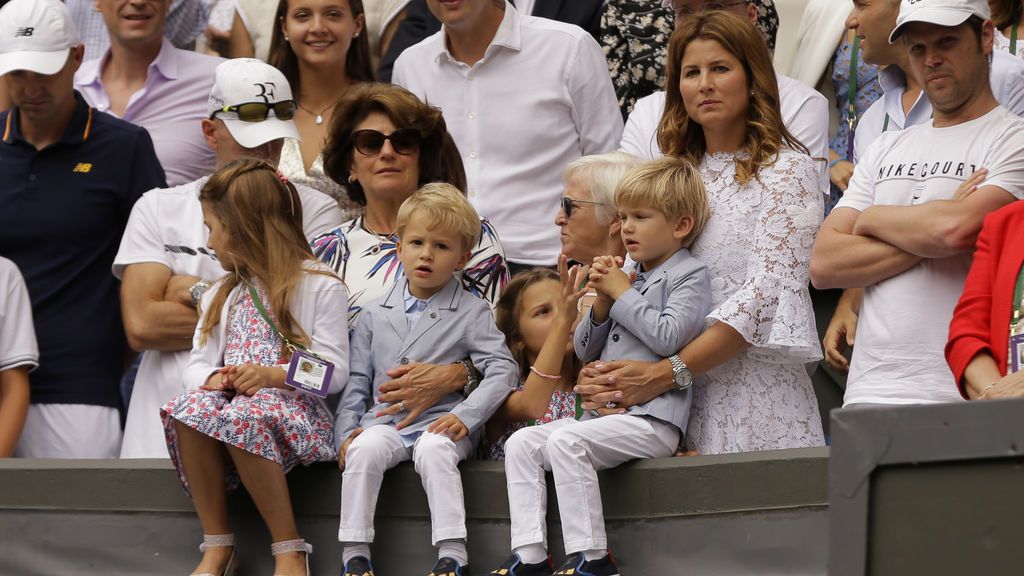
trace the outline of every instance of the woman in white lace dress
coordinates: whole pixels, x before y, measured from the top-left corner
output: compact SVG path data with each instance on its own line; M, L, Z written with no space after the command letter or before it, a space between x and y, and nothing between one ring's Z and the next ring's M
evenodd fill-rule
M650 398L694 376L692 411L686 437L687 448L705 454L812 446L824 444L817 402L804 364L821 358L808 288L808 260L822 212L823 197L817 184L820 167L781 124L778 90L767 45L752 25L731 14L719 10L687 19L672 35L668 56L668 94L657 137L662 150L698 163L708 192L713 215L691 252L706 263L712 274L713 311L707 319L707 330L677 355L686 368L669 363L612 362L585 371L577 390L586 397L584 407L613 412Z
M270 64L278 68L288 80L299 107L294 120L302 140L286 139L282 149L279 169L291 182L305 185L334 197L338 201L345 221L358 215L360 207L351 201L340 186L325 174L322 153L335 104L354 84L374 81L368 38L365 32L363 0L311 0L300 2L293 0L279 0L275 14L270 46Z

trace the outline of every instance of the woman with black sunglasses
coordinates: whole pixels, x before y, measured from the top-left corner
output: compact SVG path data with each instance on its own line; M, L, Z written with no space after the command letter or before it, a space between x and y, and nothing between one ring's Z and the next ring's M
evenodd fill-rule
M350 294L349 324L354 327L363 304L381 295L404 273L397 258L395 226L399 207L425 183L446 182L465 192L466 178L460 154L447 128L440 110L425 104L410 92L398 86L368 83L352 87L334 109L328 140L324 150L325 172L343 188L351 201L364 208L363 214L317 237L313 242L314 254L335 269L345 282ZM397 414L400 405L408 414L406 421L411 422L446 393L462 389L470 380L472 369L462 364L439 366L412 363L393 369L394 386L388 385L384 401L392 404ZM508 273L503 250L495 230L486 220L481 220L482 233L462 274L463 288L495 305L508 280Z

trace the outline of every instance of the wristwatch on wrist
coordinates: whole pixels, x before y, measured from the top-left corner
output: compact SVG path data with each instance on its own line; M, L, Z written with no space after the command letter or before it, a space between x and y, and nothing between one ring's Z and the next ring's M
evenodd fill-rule
M465 359L459 362L465 367L467 374L467 381L464 387L463 392L464 397L468 397L470 393L474 391L478 387L479 382L478 374L470 359Z
M682 390L686 390L692 385L693 379L693 375L691 371L678 355L674 355L668 358L672 366L674 383L677 389Z
M188 290L190 297L191 303L194 308L198 308L202 295L207 291L211 284L208 280L201 279L190 287Z

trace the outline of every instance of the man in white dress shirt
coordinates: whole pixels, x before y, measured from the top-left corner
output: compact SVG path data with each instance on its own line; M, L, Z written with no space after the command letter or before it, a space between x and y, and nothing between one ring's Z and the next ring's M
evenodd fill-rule
M198 320L196 306L204 290L225 272L207 246L208 232L205 228L198 193L209 178L205 176L174 188L150 190L134 206L113 265L113 273L121 280L122 315L131 348L144 352L129 407L120 457L125 458L168 458L168 454L158 409L168 400L185 391L180 380ZM288 81L276 68L256 59L227 60L215 69L215 82L208 101L209 118L201 122L201 129L219 167L240 158L260 158L277 166L284 138L299 138L292 117L295 107ZM327 195L297 184L302 205L303 227L307 239L341 224L343 218L336 202Z
M444 24L440 32L405 50L395 63L393 80L430 104L441 108L462 156L468 178L468 198L483 218L487 217L500 233L512 273L523 266L554 265L560 249L558 230L549 224L558 210L562 187L562 173L566 165L581 156L614 150L621 136L622 122L603 52L595 40L580 27L520 14L511 4L498 0L427 1L430 11Z
M827 172L829 107L827 99L815 90L792 78L777 73L782 118L786 127L808 150L812 157L821 158L822 180L822 190L826 195L829 191L829 181ZM637 101L626 123L619 149L644 159L655 159L662 155L657 139L657 128L665 106L665 91L659 91ZM757 24L757 5L750 0L663 0L666 6L671 6L675 11L677 25L694 12L707 9L721 9L730 11ZM678 67L678 63L667 63Z

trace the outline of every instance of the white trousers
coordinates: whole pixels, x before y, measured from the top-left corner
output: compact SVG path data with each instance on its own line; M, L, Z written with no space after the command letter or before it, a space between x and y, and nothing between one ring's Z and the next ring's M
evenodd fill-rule
M32 458L118 458L121 441L120 423L117 409L102 406L79 404L42 404L32 403L29 407L26 423L15 451L15 457Z
M582 421L563 419L542 425L523 428L515 432L505 443L506 471L511 523L511 545L513 549L530 544L542 543L547 549L546 514L547 509L545 471L553 472L566 555L587 550L604 550L608 548L597 470L608 469L633 459L671 456L676 449L679 439L679 428L662 421L630 415L610 415L595 419Z
M431 513L432 543L435 547L442 540L463 539L467 537L462 481L457 465L473 453L473 443L469 436L455 443L446 436L425 432L408 448L396 428L386 425L370 426L354 439L347 452L341 492L341 518L338 538L340 542L369 543L374 540L373 520L381 482L385 471L404 461L412 459L425 491Z

